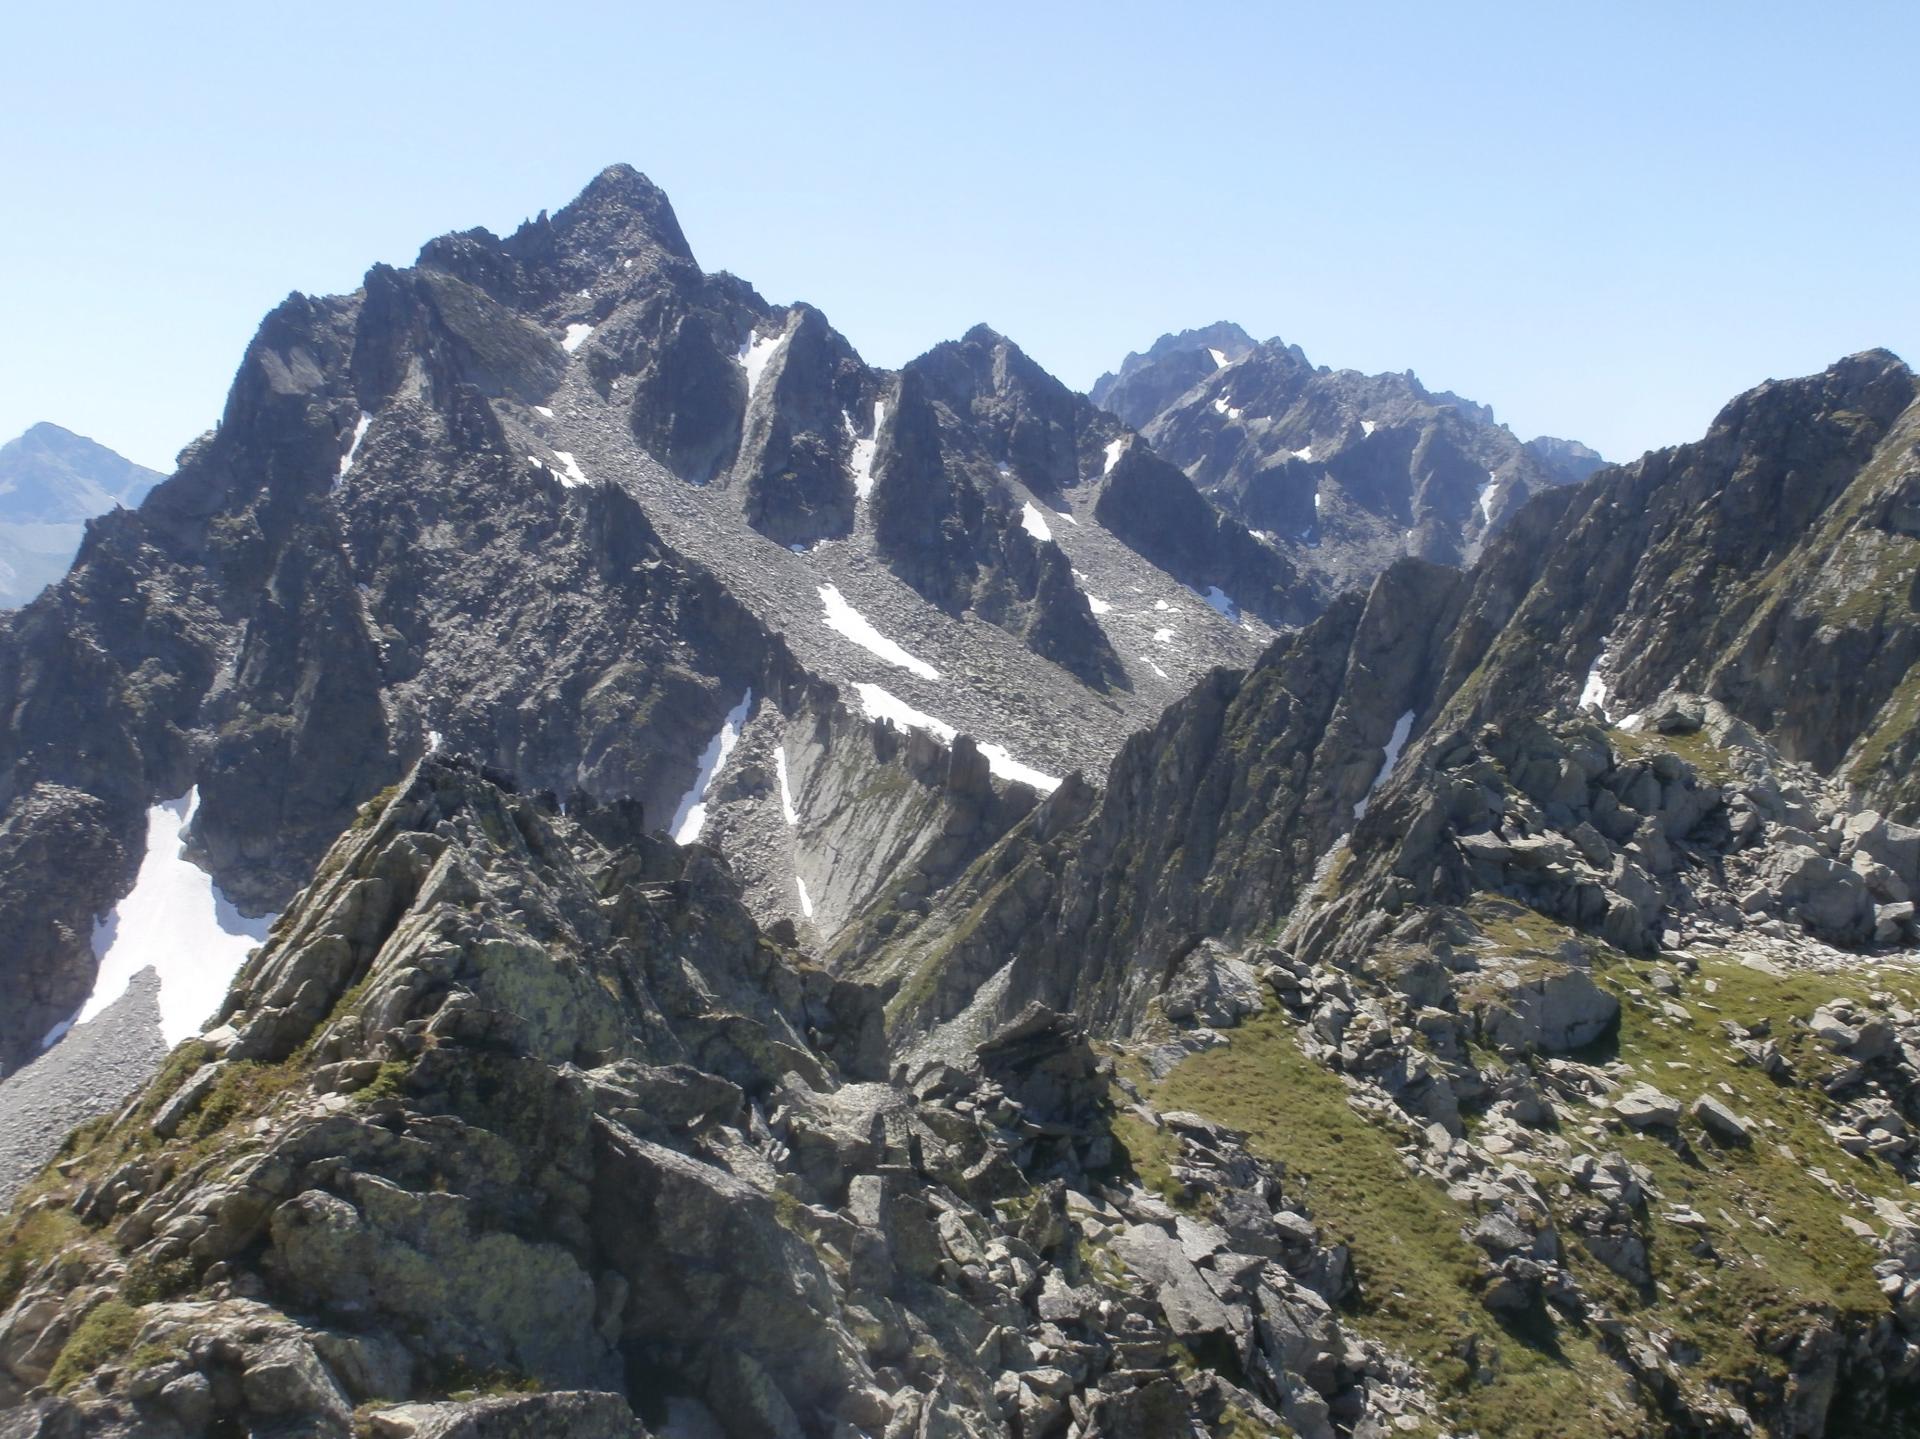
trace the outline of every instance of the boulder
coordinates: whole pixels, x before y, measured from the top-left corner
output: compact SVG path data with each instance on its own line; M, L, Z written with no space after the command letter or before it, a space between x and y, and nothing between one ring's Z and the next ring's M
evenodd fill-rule
M1481 1033L1485 1041L1504 1052L1566 1053L1595 1041L1610 1030L1619 1018L1619 1002L1597 986L1584 970L1566 967L1512 984L1480 1016Z
M1746 1145L1752 1141L1748 1124L1723 1104L1704 1093L1695 1099L1689 1107L1689 1114L1720 1143L1731 1145Z
M1632 1128L1639 1130L1657 1127L1671 1128L1677 1125L1681 1111L1680 1103L1649 1085L1641 1084L1614 1099L1612 1109L1615 1115Z

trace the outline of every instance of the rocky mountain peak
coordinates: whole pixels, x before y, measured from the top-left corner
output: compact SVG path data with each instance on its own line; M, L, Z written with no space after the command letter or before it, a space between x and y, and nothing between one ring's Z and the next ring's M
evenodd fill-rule
M693 254L667 195L646 176L628 164L614 164L601 171L576 198L553 216L552 227L563 245L585 251L630 257L635 247L654 248L673 258L692 261Z

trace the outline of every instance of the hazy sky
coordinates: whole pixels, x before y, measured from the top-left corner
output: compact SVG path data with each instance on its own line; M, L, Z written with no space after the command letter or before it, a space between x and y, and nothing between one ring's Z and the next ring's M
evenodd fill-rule
M558 209L608 162L629 161L667 189L701 262L746 276L770 301L811 300L871 362L893 366L985 319L1077 387L1162 332L1223 318L1300 344L1319 364L1400 370L1490 404L1519 432L1578 436L1616 458L1697 436L1727 397L1767 377L1805 373L1873 344L1920 362L1920 188L1912 64L1920 48L1920 7L1909 4L1050 4L696 5L402 4L19 6L0 21L9 54L0 121L0 439L49 418L158 468L213 419L259 316L289 291L351 291L372 261L407 263L430 235L480 224L503 232L541 208Z

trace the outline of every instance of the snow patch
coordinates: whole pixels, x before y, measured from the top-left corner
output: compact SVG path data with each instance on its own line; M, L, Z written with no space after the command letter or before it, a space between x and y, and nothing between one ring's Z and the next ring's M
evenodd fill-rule
M555 450L554 455L561 463L562 468L558 475L565 487L570 488L588 485L590 482L581 469L572 453Z
M1154 631L1154 639L1158 642L1170 645L1173 641L1174 631L1170 628L1161 628Z
M1363 433L1363 437L1370 437L1377 427L1376 422L1362 419L1360 423Z
M550 419L554 418L554 412L551 407L537 405L533 407L535 411L545 418Z
M223 1002L231 981L254 947L264 941L275 916L246 919L226 900L210 876L181 854L185 835L198 805L197 785L179 798L154 805L148 810L146 849L133 889L93 931L92 947L99 964L94 990L71 1023L86 1023L120 997L136 974L151 966L160 978L160 1022L164 1040L170 1047L197 1033Z
M735 357L745 370L750 400L773 353L785 339L784 335L761 337L756 330L750 330L748 340Z
M1609 721L1611 717L1607 705L1610 693L1609 687L1601 671L1609 656L1610 640L1604 642L1585 679L1579 702L1581 706L1593 705L1600 713L1603 721Z
M578 350L594 331L595 326L585 323L572 323L567 326L562 344L565 351L570 354Z
M1108 601L1088 593L1086 597L1090 608L1093 614L1098 615L1110 612L1113 607Z
M799 901L803 916L809 919L813 916L814 910L811 898L803 879L796 875L795 880Z
M444 741L444 735L440 731L433 729L428 729L427 736L426 753L431 754L438 753L442 748Z
M1320 511L1322 507L1322 495L1317 486L1313 497L1314 507L1317 515Z
M752 692L749 686L738 705L726 714L721 728L703 751L694 783L678 803L670 829L672 836L679 844L690 844L698 839L707 817L706 797L713 778L737 743L751 707Z
M1064 511L1055 511L1057 517L1077 527L1079 523L1076 517L1069 513Z
M362 411L357 420L347 451L340 461L335 486L345 479L355 460L372 420L372 414Z
M1362 818L1367 810L1372 792L1388 779L1396 766L1409 735L1415 715L1414 710L1408 710L1398 718L1387 743L1381 767L1369 787L1368 795L1355 803L1353 813L1356 820Z
M854 686L868 718L885 722L900 730L924 729L945 744L950 745L958 733L953 726L913 708L878 685L863 683ZM1021 782L1050 794L1061 781L1014 759L1003 746L975 740L977 747L988 762L990 772L1003 779Z
M889 663L908 670L926 680L937 681L940 677L937 670L885 636L847 602L835 585L819 586L818 592L825 610L825 622L829 628Z
M789 771L783 745L776 745L776 767L784 819L788 827L797 827L798 818L793 799L789 776Z
M1209 347L1208 352L1214 363L1216 369L1223 368L1229 363L1228 359L1220 349Z
M1124 435L1106 444L1104 451L1104 461L1102 475L1108 475L1112 472L1130 442L1131 436Z
M1050 793L1058 787L1061 780L1015 760L1004 747L990 742L976 742L980 752L987 760L991 773L1003 779L1023 783L1043 793Z
M1309 463L1313 462L1313 447L1310 442L1307 446L1290 452L1293 458Z
M1498 476L1489 470L1487 482L1480 490L1477 499L1478 506L1483 516L1483 523L1491 524L1494 500L1499 484Z
M875 401L871 438L862 438L857 435L851 417L843 413L843 419L852 440L850 469L858 500L864 500L870 495L874 481L872 467L878 435L885 412L885 401Z
M1024 504L1021 519L1022 525L1028 534L1037 540L1044 542L1052 540L1052 533L1042 513L1032 502L1028 501Z
M1166 672L1152 659L1143 656L1143 658L1148 665L1161 679L1166 680L1170 679Z
M1232 420L1239 420L1243 412L1241 408L1232 406L1227 397L1222 396L1215 399L1212 403L1214 410Z

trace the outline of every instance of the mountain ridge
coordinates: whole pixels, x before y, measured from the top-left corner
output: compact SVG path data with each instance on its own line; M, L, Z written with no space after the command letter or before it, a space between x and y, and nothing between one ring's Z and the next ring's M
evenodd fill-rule
M1834 1436L1898 1423L1920 1382L1920 1146L1905 1117L1920 1094L1920 803L1907 764L1920 740L1920 381L1884 350L1736 396L1700 440L1576 478L1581 446L1518 442L1483 409L1400 377L1331 372L1223 325L1158 344L1100 392L1159 406L1138 429L1062 384L984 324L893 371L870 368L818 311L699 268L664 194L618 165L550 217L441 237L345 297L289 297L250 342L221 422L140 505L93 522L70 576L0 626L0 925L25 939L7 955L9 1095L59 1096L108 1029L42 1043L88 994L95 924L162 858L273 921L205 1031L95 1110L58 1153L8 1154L25 1185L0 1229L0 1399L9 1433L200 1439L229 1432L703 1439L1376 1434ZM1306 500L1322 543L1251 527ZM155 999L142 979L112 1021L138 1030Z

